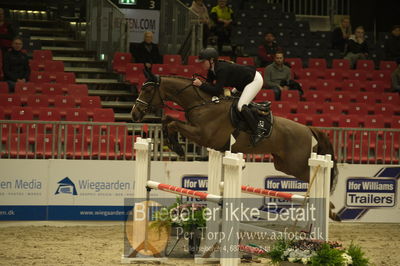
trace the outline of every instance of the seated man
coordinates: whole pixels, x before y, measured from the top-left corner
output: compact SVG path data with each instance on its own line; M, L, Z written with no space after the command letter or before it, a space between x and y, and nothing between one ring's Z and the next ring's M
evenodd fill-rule
M153 33L150 31L146 31L144 34L144 41L141 43L137 44L132 53L135 63L145 63L146 67L150 68L152 64L161 64L162 62L162 57L159 51L158 45L154 43L153 42Z
M26 82L28 79L30 74L30 70L28 57L23 51L22 53L23 42L20 37L15 37L12 42L12 49L4 54L4 58L3 65L4 79L9 85L10 92L14 92L16 82Z
M276 52L274 56L274 62L265 68L264 76L264 80L267 85L267 89L273 90L275 94L275 100L280 100L281 96L281 92L287 90L299 90L301 95L303 93L302 89L299 83L291 79L291 69L284 64L284 56L282 52Z
M368 45L366 40L365 39L365 32L363 27L361 26L360 26L356 28L355 33L354 35L350 36L348 41L347 46L346 54L344 58L350 61L351 68L355 68L356 66L357 61L361 59L367 59L368 55Z

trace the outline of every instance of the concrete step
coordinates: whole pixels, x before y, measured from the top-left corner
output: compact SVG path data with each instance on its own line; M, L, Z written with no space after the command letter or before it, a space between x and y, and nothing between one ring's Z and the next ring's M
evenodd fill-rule
M74 62L91 63L102 63L106 64L108 62L104 61L98 60L94 58L90 57L77 57L59 56L53 56L53 60L58 60L66 62Z
M84 47L85 43L85 41L83 40L76 40L72 38L66 37L43 36L31 36L31 40L40 40L43 46L44 45L48 44L55 45L66 45L70 47L71 46Z
M80 67L65 67L64 70L66 72L84 73L108 73L107 69L102 68L98 68Z
M103 108L116 108L127 109L131 109L134 103L135 102L130 102L112 101L102 101L101 103Z
M132 93L124 90L92 90L90 88L88 92L90 96L130 96L128 97L132 96Z
M86 51L85 48L77 47L65 47L47 46L42 46L42 50L48 50L60 52L82 52Z
M48 27L60 27L60 23L59 21L43 19L39 20L40 19L19 19L18 22L20 26L31 27L39 27L43 28Z
M116 79L108 79L90 78L77 78L76 81L76 83L94 84L114 84L121 83Z

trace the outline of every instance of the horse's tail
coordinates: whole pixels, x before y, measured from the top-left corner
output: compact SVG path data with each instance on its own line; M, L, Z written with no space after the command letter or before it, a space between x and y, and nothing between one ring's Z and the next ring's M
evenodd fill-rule
M333 146L328 137L324 132L314 127L310 127L310 129L314 136L318 142L317 149L317 154L324 155L329 154L333 157L332 158L334 165L332 169L331 170L330 191L333 192L337 183L337 174L338 176L337 162L335 157L334 152Z

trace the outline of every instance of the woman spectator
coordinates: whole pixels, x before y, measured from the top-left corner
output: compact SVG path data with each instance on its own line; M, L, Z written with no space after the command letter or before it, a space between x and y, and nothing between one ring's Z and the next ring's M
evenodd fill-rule
M385 46L386 60L393 60L397 61L400 57L400 25L396 25L392 27L391 35L385 43Z
M204 5L203 0L194 0L191 5L190 10L197 14L200 20L200 21L203 25L203 48L207 48L209 33L211 25L211 21L208 12L207 7Z
M4 79L9 85L10 92L14 92L16 82L25 82L29 79L30 71L28 57L23 51L22 53L23 42L20 37L15 37L12 42L12 49L4 54L4 58L3 65Z
M264 43L258 47L258 52L259 66L261 67L265 67L270 64L274 62L274 56L278 51L282 51L282 48L278 46L277 41L276 43L275 35L271 32L267 32L264 36Z
M342 53L345 51L345 47L348 40L352 32L349 18L342 18L340 26L334 29L332 35L332 48L341 51Z
M355 35L351 35L349 38L347 45L346 54L344 58L350 61L350 64L353 69L356 65L356 62L361 59L366 59L368 55L368 45L365 39L364 34L364 29L362 26L358 26L355 31Z

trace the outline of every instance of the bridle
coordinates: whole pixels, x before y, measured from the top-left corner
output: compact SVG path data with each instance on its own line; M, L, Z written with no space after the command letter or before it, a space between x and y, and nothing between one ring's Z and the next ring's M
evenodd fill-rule
M142 109L138 108L139 112L144 113L146 113L148 109L152 106L151 103L152 103L156 93L156 91L159 91L160 103L160 108L165 107L172 110L177 111L183 112L187 113L196 108L204 105L209 103L213 103L213 102L205 99L201 96L197 88L195 88L195 91L197 95L202 101L202 102L186 109L176 108L170 106L164 103L168 100L165 96L165 100L161 95L161 93L159 89L160 87L160 81L157 82L151 81L148 82L144 83L142 87L142 90L150 86L153 86L154 88L152 95L149 101L150 102L147 102L137 97L133 106L133 109L134 107L142 105L143 107ZM191 87L193 87L192 82L189 83L189 84L178 90L173 94L173 96L177 96L184 92L186 90ZM192 81L193 80L198 77L200 77L206 79L200 75L194 73Z

